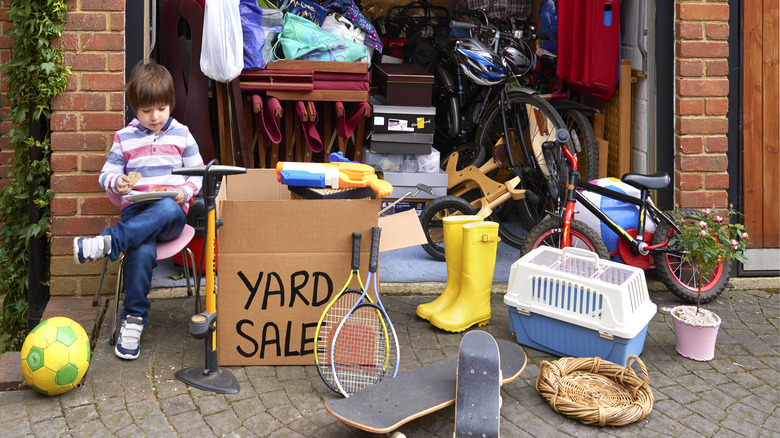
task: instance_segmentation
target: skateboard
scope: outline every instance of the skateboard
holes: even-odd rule
[[[472,331],[465,334],[461,342],[458,355],[457,372],[455,424],[455,438],[464,438],[477,436],[487,438],[498,438],[499,432],[500,406],[500,389],[501,381],[499,348],[494,338],[485,331]]]
[[[415,419],[454,404],[456,397],[456,376],[458,364],[458,356],[452,356],[368,387],[347,398],[328,400],[325,405],[327,411],[342,422],[355,428],[378,434],[389,433],[401,426]],[[510,382],[520,376],[526,365],[526,356],[521,346],[513,342],[498,339],[497,343],[501,361],[500,365],[503,384]]]

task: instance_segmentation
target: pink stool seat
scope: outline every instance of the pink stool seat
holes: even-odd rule
[[[195,234],[195,230],[192,226],[185,224],[184,228],[181,233],[176,239],[168,241],[157,241],[157,260],[162,260],[170,258],[182,251],[192,239]]]

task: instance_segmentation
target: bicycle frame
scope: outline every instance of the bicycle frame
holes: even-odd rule
[[[563,229],[561,243],[562,248],[571,246],[571,222],[574,217],[575,202],[578,202],[589,211],[630,246],[631,250],[643,256],[660,251],[667,251],[668,239],[654,245],[644,241],[647,214],[658,224],[662,221],[669,223],[678,233],[679,229],[673,220],[655,206],[650,197],[650,190],[641,188],[639,198],[586,182],[580,180],[577,170],[577,157],[565,147],[560,147],[571,165],[567,189],[565,209],[562,214],[563,218]],[[610,198],[638,206],[639,210],[636,237],[632,237],[629,233],[583,195],[580,190],[591,192]]]

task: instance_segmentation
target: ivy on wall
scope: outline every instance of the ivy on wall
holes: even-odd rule
[[[52,42],[61,36],[66,18],[67,10],[66,0],[11,0],[7,16],[13,27],[4,35],[11,40],[10,57],[0,68],[1,80],[6,82],[6,94],[10,110],[6,118],[12,125],[5,134],[14,153],[7,164],[0,196],[0,270],[0,295],[5,295],[0,316],[1,351],[20,349],[27,331],[27,321],[29,280],[29,244],[32,239],[48,238],[50,207],[54,194],[49,185],[51,171],[48,121],[51,113],[51,100],[65,89],[71,69],[63,64],[62,49],[52,46]],[[31,121],[41,125],[44,133],[43,141],[37,141],[29,135]],[[28,211],[31,199],[40,211],[41,219],[30,224]],[[31,150],[39,148],[38,159],[31,160]],[[49,257],[45,254],[47,278],[34,280],[47,282]]]

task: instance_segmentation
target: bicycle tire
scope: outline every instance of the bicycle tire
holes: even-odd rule
[[[543,245],[560,248],[563,229],[562,218],[550,216],[542,221],[530,231],[521,250],[521,257],[534,249]],[[572,220],[570,230],[572,237],[572,246],[582,248],[594,252],[601,258],[606,260],[610,260],[610,255],[602,239],[598,236],[597,232],[581,221],[576,220]]]
[[[687,304],[695,304],[699,295],[698,288],[696,284],[696,274],[695,267],[689,263],[684,262],[672,246],[668,252],[657,252],[653,255],[656,272],[668,289],[683,302]],[[730,261],[719,264],[710,276],[705,277],[701,290],[700,303],[704,304],[713,301],[724,291],[729,280],[732,267]],[[653,245],[666,241],[675,231],[669,223],[662,221],[657,226],[653,236]],[[701,215],[700,211],[689,208],[682,208],[669,216],[678,224],[680,219],[685,219],[695,215]]]
[[[423,245],[423,249],[435,260],[444,261],[445,259],[443,235],[443,227],[442,218],[457,214],[470,215],[474,215],[476,211],[469,202],[462,198],[455,196],[448,195],[436,198],[427,204],[420,213],[420,221],[428,243]]]
[[[531,229],[550,213],[556,213],[558,209],[560,198],[553,199],[549,192],[548,183],[536,164],[524,162],[522,152],[513,150],[516,167],[520,170],[521,176],[520,188],[532,191],[540,200],[536,205],[525,199],[517,201],[517,208],[510,211],[519,214],[519,221],[523,224],[526,231]],[[518,116],[522,126],[527,130],[528,124],[525,108],[526,103],[534,108],[557,130],[566,127],[557,111],[547,101],[536,95],[532,95],[522,90],[512,89],[507,92],[510,109],[510,117]],[[492,156],[492,148],[503,135],[503,126],[498,98],[490,104],[481,117],[475,141],[486,148],[486,157]],[[559,177],[558,191],[561,196],[564,192],[561,188],[567,180],[565,173],[566,169],[558,158],[555,162],[547,164],[554,167],[554,173],[562,173]],[[524,239],[522,235],[514,235],[515,240],[520,241]],[[549,140],[555,140],[555,134],[550,130]],[[524,138],[529,139],[531,133],[526,133]],[[511,233],[511,230],[505,230],[504,233]]]
[[[443,158],[447,156],[453,151],[457,149],[460,144],[459,134],[461,129],[460,126],[460,110],[457,98],[457,94],[453,91],[456,87],[451,75],[441,63],[436,62],[433,73],[434,78],[433,105],[436,109],[434,139],[434,147],[441,152]]]
[[[486,159],[484,149],[478,143],[470,142],[460,146],[453,152],[458,152],[458,160],[456,166],[456,170],[460,171],[469,166],[476,166],[478,167],[485,163]],[[444,171],[452,154],[450,153],[447,157],[442,160],[441,167]]]
[[[578,160],[578,171],[583,181],[591,181],[598,178],[598,170],[599,160],[598,145],[593,127],[589,119],[583,111],[573,108],[558,110],[558,111],[566,127],[569,131],[572,137],[572,141]]]

